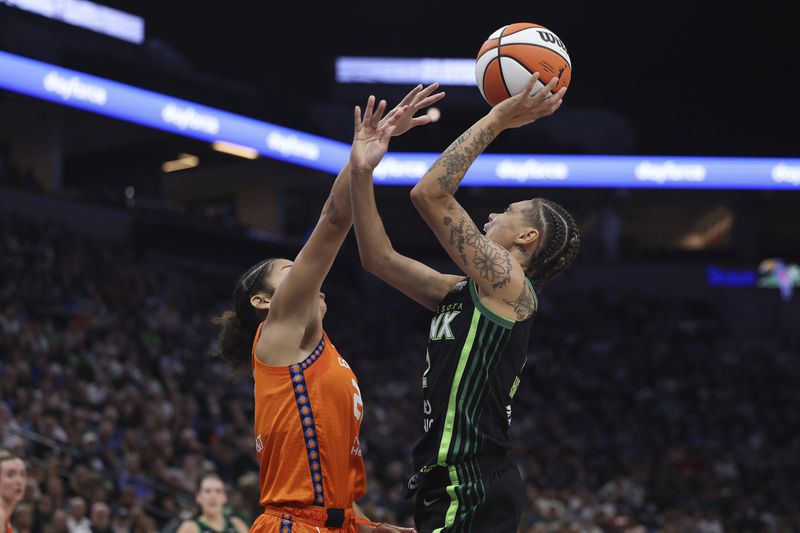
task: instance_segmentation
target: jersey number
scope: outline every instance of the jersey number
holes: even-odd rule
[[[355,389],[354,398],[354,415],[357,421],[360,421],[363,416],[363,403],[359,387],[355,379],[352,379],[352,383]]]

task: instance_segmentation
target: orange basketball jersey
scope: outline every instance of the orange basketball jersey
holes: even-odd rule
[[[262,506],[291,503],[347,509],[365,493],[364,465],[358,437],[364,410],[356,377],[345,360],[340,355],[325,333],[315,350],[300,364],[279,367],[267,365],[255,358],[255,345],[262,331],[260,326],[253,347],[253,372],[255,384],[255,412],[254,431],[257,455],[260,465],[260,502]]]

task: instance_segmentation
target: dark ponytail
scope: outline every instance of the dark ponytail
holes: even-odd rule
[[[526,276],[530,278],[537,292],[541,292],[550,280],[568,267],[577,256],[580,245],[580,235],[578,227],[573,218],[566,209],[552,201],[541,199],[534,199],[525,214],[526,222],[540,230],[540,243],[535,254],[526,268]]]
[[[263,293],[270,297],[274,294],[274,288],[267,283],[266,279],[271,272],[274,259],[268,259],[258,263],[247,270],[237,281],[233,294],[233,307],[213,319],[213,323],[220,326],[219,339],[219,353],[214,354],[223,360],[233,374],[243,374],[250,370],[252,345],[257,330],[260,324],[265,318],[265,314],[251,305],[250,300],[254,294]]]

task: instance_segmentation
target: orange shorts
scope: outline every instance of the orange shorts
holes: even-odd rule
[[[250,533],[359,533],[358,525],[365,525],[378,526],[379,524],[353,515],[352,509],[344,509],[344,520],[341,527],[325,527],[328,516],[327,509],[313,506],[304,506],[278,505],[266,507],[263,513],[257,517],[250,529]]]

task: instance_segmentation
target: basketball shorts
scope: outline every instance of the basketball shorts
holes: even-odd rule
[[[425,481],[416,496],[414,516],[416,527],[419,533],[431,533],[437,530],[444,532],[496,533],[517,533],[525,497],[525,489],[517,466],[508,459],[489,468],[478,468],[478,461],[436,468],[425,474]]]

